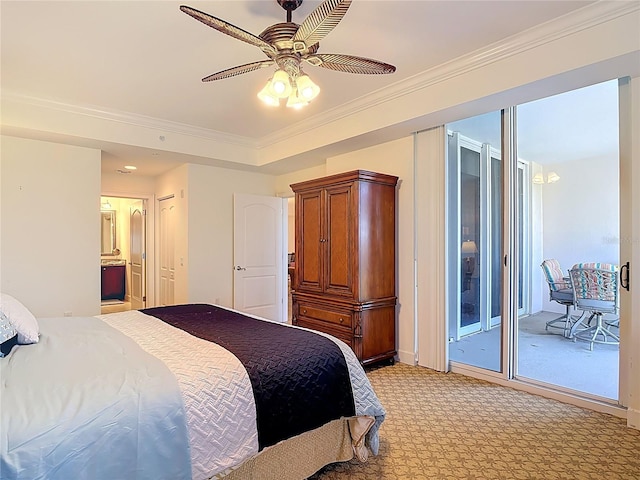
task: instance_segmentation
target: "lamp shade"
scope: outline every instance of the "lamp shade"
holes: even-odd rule
[[[476,244],[473,240],[467,240],[462,243],[461,250],[462,254],[474,254],[478,252],[478,250]]]
[[[552,171],[553,172],[549,172],[547,178],[547,183],[553,183],[557,182],[560,178],[558,174],[557,173]]]

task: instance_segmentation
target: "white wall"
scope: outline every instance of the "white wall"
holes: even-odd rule
[[[326,165],[323,165],[301,170],[287,174],[278,176],[276,179],[276,188],[279,196],[285,197],[289,197],[294,195],[290,185],[296,183],[323,177],[327,175]]]
[[[66,312],[82,316],[100,314],[100,168],[101,154],[98,150],[6,136],[2,136],[0,164],[1,177],[0,202],[1,213],[0,290],[17,298],[38,317],[61,316]]]
[[[135,172],[130,174],[106,173],[101,173],[101,188],[103,193],[106,192],[110,194],[122,194],[122,196],[151,195],[155,194],[156,182],[155,177],[148,177],[139,175]]]
[[[619,263],[619,164],[617,157],[598,157],[545,165],[545,172],[554,171],[561,177],[557,183],[539,185],[542,191],[543,258],[556,258],[566,273],[576,262],[596,262]],[[541,309],[548,311],[564,312],[564,307],[555,302],[550,302],[545,292]],[[545,291],[549,290],[544,282]]]
[[[196,165],[188,165],[188,197],[189,201],[188,250],[189,279],[188,296],[189,302],[218,303],[225,306],[233,306],[233,195],[237,193],[272,196],[276,194],[276,184],[274,176],[248,172]]]

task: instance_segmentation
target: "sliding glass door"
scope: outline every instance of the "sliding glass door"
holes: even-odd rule
[[[448,248],[453,254],[448,258],[449,280],[449,360],[495,371],[501,371],[501,335],[499,327],[502,319],[502,196],[502,160],[500,151],[501,131],[501,120],[500,111],[487,114],[447,125],[448,222],[449,226]]]
[[[454,370],[472,367],[500,373],[504,376],[560,390],[610,401],[619,399],[619,322],[617,312],[602,315],[578,308],[569,289],[569,306],[553,300],[541,266],[543,260],[553,259],[559,262],[562,276],[567,277],[572,266],[583,263],[606,264],[617,270],[620,261],[618,99],[617,80],[524,104],[503,112],[497,111],[448,124],[446,155],[448,247],[447,269],[448,273],[447,294],[449,359]],[[598,321],[612,336],[590,342],[585,332]],[[568,314],[570,329],[557,328],[565,322],[553,320]],[[503,242],[506,237],[511,244],[507,249]]]
[[[520,159],[526,162],[531,176],[525,182],[518,181],[519,204],[530,201],[533,206],[530,217],[519,223],[519,231],[530,227],[530,235],[518,235],[519,243],[531,242],[524,252],[533,265],[530,273],[520,268],[519,281],[531,280],[531,314],[520,313],[518,320],[517,339],[516,377],[570,391],[611,400],[618,400],[619,358],[619,326],[616,313],[605,313],[601,320],[603,328],[613,334],[605,340],[600,334],[593,345],[585,340],[589,335],[579,333],[599,320],[591,311],[585,312],[569,302],[569,306],[552,299],[540,265],[545,260],[556,260],[564,277],[569,277],[569,271],[574,265],[584,263],[610,264],[617,268],[620,255],[618,117],[618,83],[614,80],[517,106],[517,148]],[[564,317],[568,313],[572,330],[566,331]]]

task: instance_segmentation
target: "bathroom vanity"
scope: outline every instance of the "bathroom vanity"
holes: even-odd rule
[[[101,299],[103,300],[116,299],[124,301],[125,297],[125,287],[126,265],[124,261],[111,261],[109,262],[104,262],[101,266]]]

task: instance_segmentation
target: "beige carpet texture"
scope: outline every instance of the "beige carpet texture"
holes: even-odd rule
[[[350,479],[355,480],[398,479],[583,479],[604,480],[621,479],[640,480],[640,431],[628,428],[625,420],[457,374],[446,374],[404,364],[396,364],[369,370],[368,375],[388,415],[380,430],[380,452],[365,463],[354,460],[327,466],[310,478],[316,480]]]

